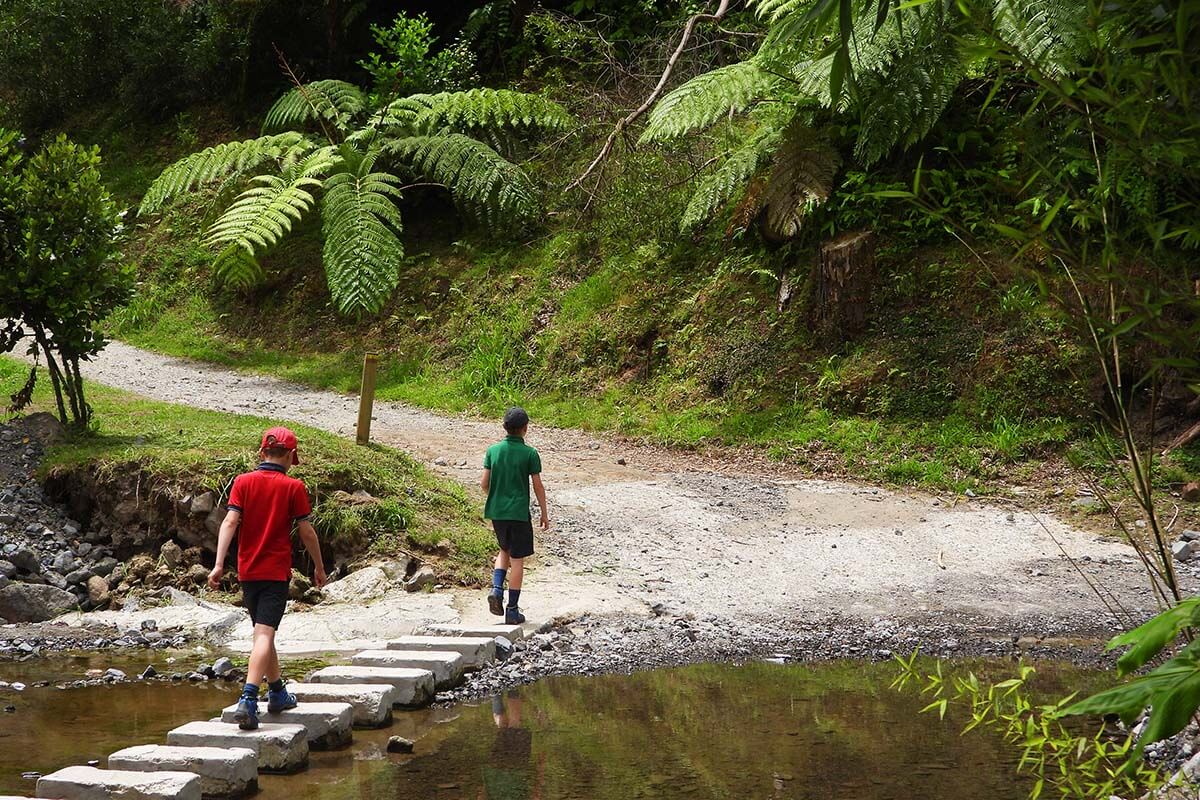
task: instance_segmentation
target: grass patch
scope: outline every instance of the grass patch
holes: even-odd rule
[[[480,520],[479,510],[460,485],[435,476],[403,452],[380,446],[362,447],[330,433],[289,423],[297,431],[303,460],[291,473],[305,482],[314,500],[313,522],[323,540],[340,548],[385,555],[403,550],[430,551],[440,543],[449,542],[438,557],[443,572],[453,580],[475,585],[480,579],[493,550],[493,539]],[[112,471],[145,471],[166,486],[188,491],[203,487],[225,495],[234,476],[254,467],[260,432],[280,420],[202,410],[149,400],[97,384],[87,384],[87,396],[96,411],[93,428],[49,449],[42,470],[82,467]],[[10,358],[0,358],[0,394],[11,394],[27,374],[27,365]],[[49,410],[52,402],[47,381],[39,380],[34,410]],[[343,495],[361,489],[377,499],[371,503],[354,503]]]

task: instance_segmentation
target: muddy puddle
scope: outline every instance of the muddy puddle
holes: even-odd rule
[[[920,797],[958,800],[1024,798],[1028,787],[1013,776],[1014,752],[987,735],[959,736],[959,724],[920,714],[921,697],[890,690],[893,666],[842,662],[808,666],[781,665],[701,666],[623,676],[554,678],[478,705],[397,714],[394,726],[378,731],[356,731],[353,745],[337,752],[313,753],[309,770],[300,776],[264,776],[258,797],[267,800],[337,800],[341,798],[427,798],[434,800],[675,800],[756,798],[883,800]],[[33,781],[20,777],[26,771],[48,772],[65,765],[100,758],[121,747],[162,740],[166,731],[189,720],[209,718],[236,695],[234,685],[137,684],[62,690],[51,687],[0,694],[0,706],[14,704],[17,711],[0,714],[0,794],[33,794]],[[17,665],[0,663],[0,680],[76,678],[92,666],[140,670],[144,663],[99,657]],[[1097,682],[1095,675],[1053,665],[1041,665],[1041,688],[1049,695]],[[417,741],[413,755],[390,755],[384,749],[391,734]],[[997,680],[1009,674],[1011,663],[975,664]]]

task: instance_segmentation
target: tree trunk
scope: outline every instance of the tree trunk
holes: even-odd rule
[[[874,234],[868,230],[845,234],[821,246],[817,258],[814,302],[812,311],[813,327],[823,335],[844,340],[861,333],[866,326],[876,271]]]

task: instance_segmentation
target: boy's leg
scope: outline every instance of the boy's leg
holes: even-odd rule
[[[489,610],[493,615],[500,616],[504,615],[503,603],[505,579],[510,563],[509,554],[501,548],[494,562],[492,589],[488,597]]]
[[[508,602],[505,612],[505,622],[509,624],[518,624],[524,621],[524,617],[520,614],[519,605],[524,569],[524,559],[512,557],[509,585]]]

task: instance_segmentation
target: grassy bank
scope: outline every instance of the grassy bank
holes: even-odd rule
[[[470,582],[478,581],[494,542],[480,521],[476,505],[457,484],[438,478],[402,452],[378,446],[362,447],[326,432],[294,425],[302,450],[302,463],[291,472],[306,483],[315,501],[313,523],[324,540],[383,555],[402,551],[432,553],[449,578]],[[45,471],[83,466],[102,471],[151,474],[160,485],[190,491],[202,488],[224,493],[234,475],[253,467],[260,432],[279,420],[208,411],[153,401],[96,384],[88,384],[87,395],[96,412],[93,428],[51,448],[43,465]],[[0,358],[0,391],[10,395],[24,379],[28,367],[12,359]],[[47,381],[39,380],[34,410],[50,410],[53,402]],[[348,495],[362,489],[374,496],[375,502],[356,502]]]

